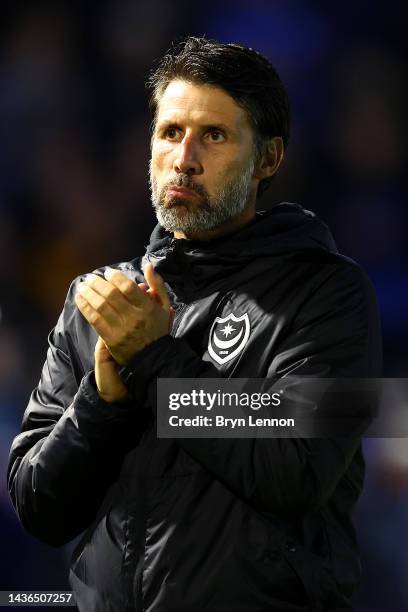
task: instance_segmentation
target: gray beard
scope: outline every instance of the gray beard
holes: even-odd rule
[[[159,191],[157,188],[157,184],[152,174],[152,165],[150,164],[149,176],[152,202],[159,224],[170,232],[182,232],[187,235],[215,229],[230,221],[241,213],[247,205],[254,168],[254,160],[252,159],[250,164],[240,172],[238,176],[228,181],[216,195],[210,197],[205,189],[200,185],[195,184],[192,178],[186,174],[180,174],[174,179],[165,184]],[[166,192],[170,185],[188,188],[201,196],[201,202],[199,208],[184,211],[182,216],[178,215],[177,204],[170,208],[164,206]]]

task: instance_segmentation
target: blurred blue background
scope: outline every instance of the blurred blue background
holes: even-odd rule
[[[37,2],[3,3],[0,30],[0,364],[0,590],[66,589],[70,548],[54,550],[35,541],[19,525],[6,493],[5,472],[10,443],[18,431],[31,388],[36,385],[45,356],[47,333],[55,323],[71,279],[102,264],[131,259],[143,251],[155,221],[149,201],[147,178],[149,151],[149,119],[144,81],[152,63],[177,39],[188,34],[214,37],[227,42],[242,42],[263,52],[274,63],[287,87],[292,107],[292,135],[284,166],[260,205],[264,209],[282,200],[298,202],[320,215],[331,227],[340,251],[358,261],[368,272],[378,292],[384,336],[385,376],[407,377],[408,241],[406,115],[407,19],[402,5],[392,3],[255,0],[198,3],[157,0],[101,0],[97,2]],[[408,447],[406,439],[364,440],[369,474],[356,516],[363,561],[363,582],[355,600],[356,611],[381,610],[389,612],[408,610]]]

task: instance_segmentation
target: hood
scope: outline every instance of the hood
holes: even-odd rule
[[[282,255],[312,249],[318,249],[338,253],[337,248],[329,228],[311,211],[304,209],[300,204],[283,202],[266,211],[258,211],[253,221],[236,233],[210,241],[198,241],[181,239],[177,240],[161,226],[157,225],[152,234],[143,262],[143,267],[149,260],[165,280],[174,283],[180,275],[190,276],[189,271],[195,279],[201,278],[201,282],[208,282],[208,276],[217,276],[222,272],[225,278],[226,270],[244,266],[255,258],[265,256]]]

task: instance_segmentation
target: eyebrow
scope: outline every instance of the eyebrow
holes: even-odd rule
[[[223,123],[213,122],[206,124],[199,126],[204,132],[211,129],[215,129],[229,133],[234,130]],[[169,120],[165,120],[157,124],[157,129],[163,130],[169,128],[181,128],[180,122],[176,121]]]

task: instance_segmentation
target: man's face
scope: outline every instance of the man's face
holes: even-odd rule
[[[245,111],[222,89],[208,85],[198,85],[176,79],[169,83],[159,102],[156,125],[152,141],[152,154],[150,168],[150,180],[153,204],[160,224],[168,230],[175,232],[176,237],[193,237],[211,235],[211,231],[234,222],[237,217],[248,212],[250,218],[254,215],[257,184],[253,177],[255,157],[254,134]]]

